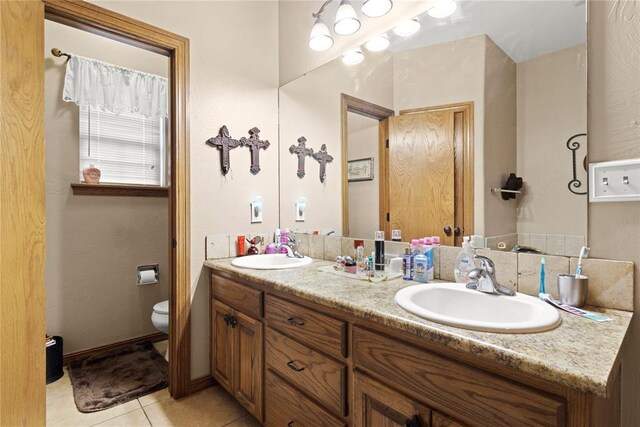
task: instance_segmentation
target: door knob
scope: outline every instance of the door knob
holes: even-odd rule
[[[453,229],[449,226],[445,226],[443,229],[443,230],[445,234],[445,235],[450,236],[451,236],[452,230]]]

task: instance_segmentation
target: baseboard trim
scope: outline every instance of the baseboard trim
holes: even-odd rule
[[[217,384],[213,377],[209,375],[204,376],[193,379],[190,381],[189,394],[193,394],[206,389],[213,386]]]
[[[63,355],[63,365],[67,366],[69,362],[85,359],[86,358],[101,353],[117,349],[128,345],[146,341],[156,342],[161,341],[168,340],[168,335],[162,332],[158,332],[151,334],[114,343],[90,349],[80,351]]]

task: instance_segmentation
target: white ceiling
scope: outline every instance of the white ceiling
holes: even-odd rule
[[[584,1],[572,0],[512,0],[506,1],[484,0],[473,0],[469,1],[458,1],[458,8],[451,17],[444,19],[433,19],[425,13],[419,17],[422,27],[418,33],[406,40],[389,33],[392,39],[391,50],[397,52],[484,34],[488,35],[497,45],[517,63],[545,54],[586,42],[586,9]]]

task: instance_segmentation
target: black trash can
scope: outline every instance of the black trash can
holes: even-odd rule
[[[49,384],[57,380],[63,376],[63,338],[60,336],[52,336],[56,343],[46,348],[46,384]]]

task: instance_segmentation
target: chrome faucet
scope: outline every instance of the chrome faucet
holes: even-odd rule
[[[469,289],[473,289],[481,292],[499,295],[514,296],[516,295],[515,291],[508,288],[497,283],[495,276],[495,264],[490,258],[478,255],[474,255],[474,259],[480,260],[481,266],[470,271],[468,276],[470,280],[466,286]]]
[[[297,249],[297,241],[295,237],[289,235],[285,238],[287,239],[286,243],[278,242],[276,244],[276,249],[279,253],[282,247],[286,248],[288,257],[304,258],[304,255],[300,254]]]

